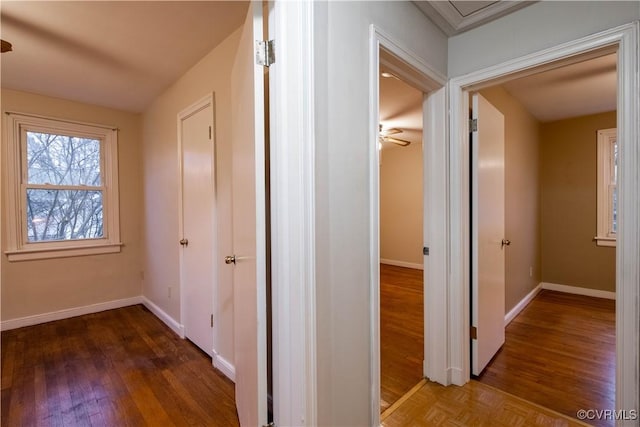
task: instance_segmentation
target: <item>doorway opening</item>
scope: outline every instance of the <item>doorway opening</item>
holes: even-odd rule
[[[423,207],[423,190],[422,109],[423,93],[402,80],[382,64],[380,68],[379,99],[380,125],[379,145],[380,183],[380,359],[381,390],[380,409],[382,413],[408,392],[423,379],[424,341]]]
[[[548,70],[612,53],[617,51],[617,127],[619,156],[617,170],[619,184],[617,198],[618,231],[617,235],[615,289],[617,300],[615,310],[616,349],[615,408],[620,410],[635,405],[639,391],[637,365],[639,357],[637,346],[626,345],[627,340],[638,336],[638,306],[630,301],[637,301],[638,293],[636,278],[640,269],[636,261],[639,255],[637,231],[640,227],[636,190],[639,183],[637,174],[638,164],[637,151],[638,133],[637,124],[639,107],[637,79],[633,78],[637,70],[637,44],[638,24],[634,23],[595,34],[462,76],[450,81],[450,104],[453,112],[450,130],[451,134],[450,189],[451,235],[461,237],[451,241],[451,315],[462,319],[462,323],[451,329],[451,350],[462,349],[459,353],[452,350],[453,383],[462,385],[470,379],[470,270],[470,187],[468,125],[469,93],[520,77],[541,72],[544,66]]]
[[[472,373],[480,381],[572,417],[583,407],[609,409],[615,407],[615,247],[601,245],[597,239],[598,194],[598,130],[616,128],[616,52],[603,54],[480,89],[469,96],[480,99],[504,118],[499,130],[504,140],[504,149],[496,159],[488,159],[484,153],[495,142],[483,134],[493,121],[491,111],[481,112],[472,130],[472,241],[472,326],[477,328],[476,339],[472,338]],[[483,180],[488,171],[499,171],[502,176],[501,191],[504,195],[499,216],[494,211],[498,203],[490,202],[488,196],[497,194],[496,183]],[[608,206],[616,219],[616,205],[613,197]],[[488,273],[496,259],[501,259],[493,275]],[[500,229],[494,237],[489,233],[492,223]],[[494,322],[475,323],[493,316]],[[610,157],[615,171],[616,157]],[[486,357],[479,357],[480,351],[487,351]],[[500,293],[494,289],[497,282]]]
[[[412,393],[418,391],[426,379],[448,385],[447,369],[446,326],[447,225],[445,77],[440,75],[420,59],[372,27],[370,75],[370,177],[371,268],[371,352],[372,364],[371,417],[374,424],[388,416]],[[397,316],[406,314],[393,309],[394,299],[386,292],[389,288],[409,294],[412,302],[412,330],[400,328],[403,321],[387,316],[386,308]],[[411,366],[402,386],[398,385],[399,374],[393,374],[393,363],[387,364],[387,355],[396,352],[407,366]],[[387,326],[391,326],[414,339],[407,348],[393,348],[394,332],[383,330]],[[383,105],[389,96],[382,93],[387,85],[394,86],[393,92],[404,91],[413,101],[396,100],[396,106]],[[381,198],[398,197],[398,191],[407,192],[409,184],[414,189],[403,197],[410,204],[403,208],[392,203],[386,209]],[[407,226],[409,215],[413,218],[414,227],[405,232],[409,237],[398,239],[398,231],[388,231],[399,226]],[[386,244],[382,248],[383,233],[392,235],[399,243],[398,252]],[[413,165],[413,175],[402,168],[402,157],[409,158]],[[386,394],[391,381],[397,389],[395,396]],[[413,109],[413,119],[406,122],[406,114]],[[382,182],[385,174],[391,175],[391,181]],[[382,284],[395,275],[395,283]],[[394,181],[396,186],[395,191],[387,184]],[[381,352],[384,359],[385,366],[381,366]],[[404,251],[405,261],[398,254]],[[381,77],[381,71],[390,77]]]

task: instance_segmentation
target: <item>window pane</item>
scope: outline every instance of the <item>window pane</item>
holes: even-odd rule
[[[613,142],[612,144],[613,150],[613,175],[612,179],[614,184],[617,183],[618,169],[618,146],[617,142]]]
[[[103,237],[103,196],[101,191],[58,190],[27,189],[27,236],[29,242],[59,240],[87,239]]]
[[[617,210],[618,204],[617,206],[618,201],[617,196],[617,186],[613,186],[612,191],[612,218],[611,229],[612,233],[617,233]]]
[[[101,186],[100,158],[100,140],[87,138],[31,132],[27,132],[27,182],[31,184],[76,185]]]

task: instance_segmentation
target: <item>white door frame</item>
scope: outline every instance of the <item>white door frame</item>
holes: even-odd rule
[[[402,80],[417,87],[424,93],[423,108],[423,146],[425,194],[424,211],[430,213],[429,218],[424,224],[424,245],[430,247],[430,255],[424,257],[424,273],[429,286],[425,286],[424,293],[425,326],[424,333],[425,347],[423,373],[427,378],[448,385],[447,358],[447,224],[446,109],[446,77],[436,71],[416,54],[374,25],[370,25],[370,52],[369,75],[370,81],[369,120],[370,230],[370,277],[371,391],[371,418],[374,425],[380,425],[380,285],[379,281],[380,244],[379,206],[380,200],[379,181],[380,177],[378,140],[379,128],[379,65],[381,60],[380,49],[386,51],[395,59],[387,64]]]
[[[638,68],[639,22],[634,22],[528,55],[450,80],[450,105],[451,109],[450,130],[450,193],[451,234],[450,319],[451,325],[450,346],[453,384],[461,385],[470,380],[469,345],[469,282],[470,278],[469,259],[470,232],[469,227],[469,183],[468,92],[507,79],[514,74],[529,72],[535,68],[566,60],[579,55],[610,47],[618,50],[618,108],[617,122],[620,150],[620,217],[616,264],[616,409],[637,410],[640,403],[639,368],[640,364],[640,314],[639,310],[640,254],[640,131],[640,84],[638,80]]]
[[[271,223],[272,331],[273,401],[274,421],[276,425],[317,426],[316,296],[315,247],[315,144],[316,140],[314,86],[314,9],[316,5],[312,2],[269,1],[269,38],[276,40],[277,52],[287,52],[276,56],[276,62],[269,67],[270,115],[270,180]]]
[[[211,151],[212,177],[213,187],[211,188],[213,204],[212,209],[212,247],[213,259],[211,263],[213,281],[212,285],[212,294],[213,298],[211,303],[214,319],[214,325],[218,324],[218,311],[215,307],[215,301],[217,301],[217,277],[218,269],[216,261],[217,257],[217,226],[215,200],[215,176],[217,168],[215,162],[215,109],[214,98],[215,94],[211,93],[202,98],[178,113],[177,140],[178,155],[179,179],[178,195],[179,207],[178,211],[179,233],[177,240],[184,238],[183,186],[183,139],[182,141],[183,122],[190,116],[207,107],[211,106],[213,114],[212,121],[213,122]],[[180,299],[180,337],[185,339],[185,330],[184,325],[185,313],[187,308],[183,289],[184,283],[184,251],[180,248],[179,255],[179,266],[180,288],[177,295]],[[212,329],[213,339],[213,345],[211,350],[214,354],[217,347],[216,327]],[[214,356],[212,362],[216,361]]]

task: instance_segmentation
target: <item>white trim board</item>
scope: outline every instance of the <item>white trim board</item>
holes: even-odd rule
[[[384,259],[380,259],[380,263],[382,264],[395,266],[414,269],[423,270],[424,268],[422,264],[406,262],[404,261],[396,260]]]
[[[609,299],[616,300],[616,294],[615,292],[592,289],[567,285],[542,282],[538,285],[543,289],[567,293],[588,296],[592,297]]]
[[[235,383],[235,366],[223,357],[217,352],[213,349],[212,354],[213,366],[217,369],[221,371],[225,376]]]
[[[135,297],[121,299],[66,309],[35,315],[20,318],[5,320],[0,323],[0,330],[4,331],[29,326],[35,325],[58,320],[66,319],[83,315],[130,306],[142,303],[142,297],[137,296]]]
[[[179,323],[163,310],[158,306],[150,300],[144,296],[141,297],[142,304],[146,307],[158,318],[177,334],[181,338],[185,339],[184,330],[184,326]]]
[[[532,290],[505,315],[504,324],[505,328],[533,299],[534,299],[543,287],[539,284]]]

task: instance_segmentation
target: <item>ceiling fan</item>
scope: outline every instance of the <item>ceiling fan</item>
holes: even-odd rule
[[[12,44],[4,40],[0,40],[1,44],[1,53],[12,51]]]
[[[382,123],[379,126],[379,139],[380,143],[386,142],[390,142],[402,146],[408,146],[411,142],[407,140],[402,139],[393,137],[390,135],[395,135],[399,134],[403,132],[403,130],[396,128],[383,128]]]

